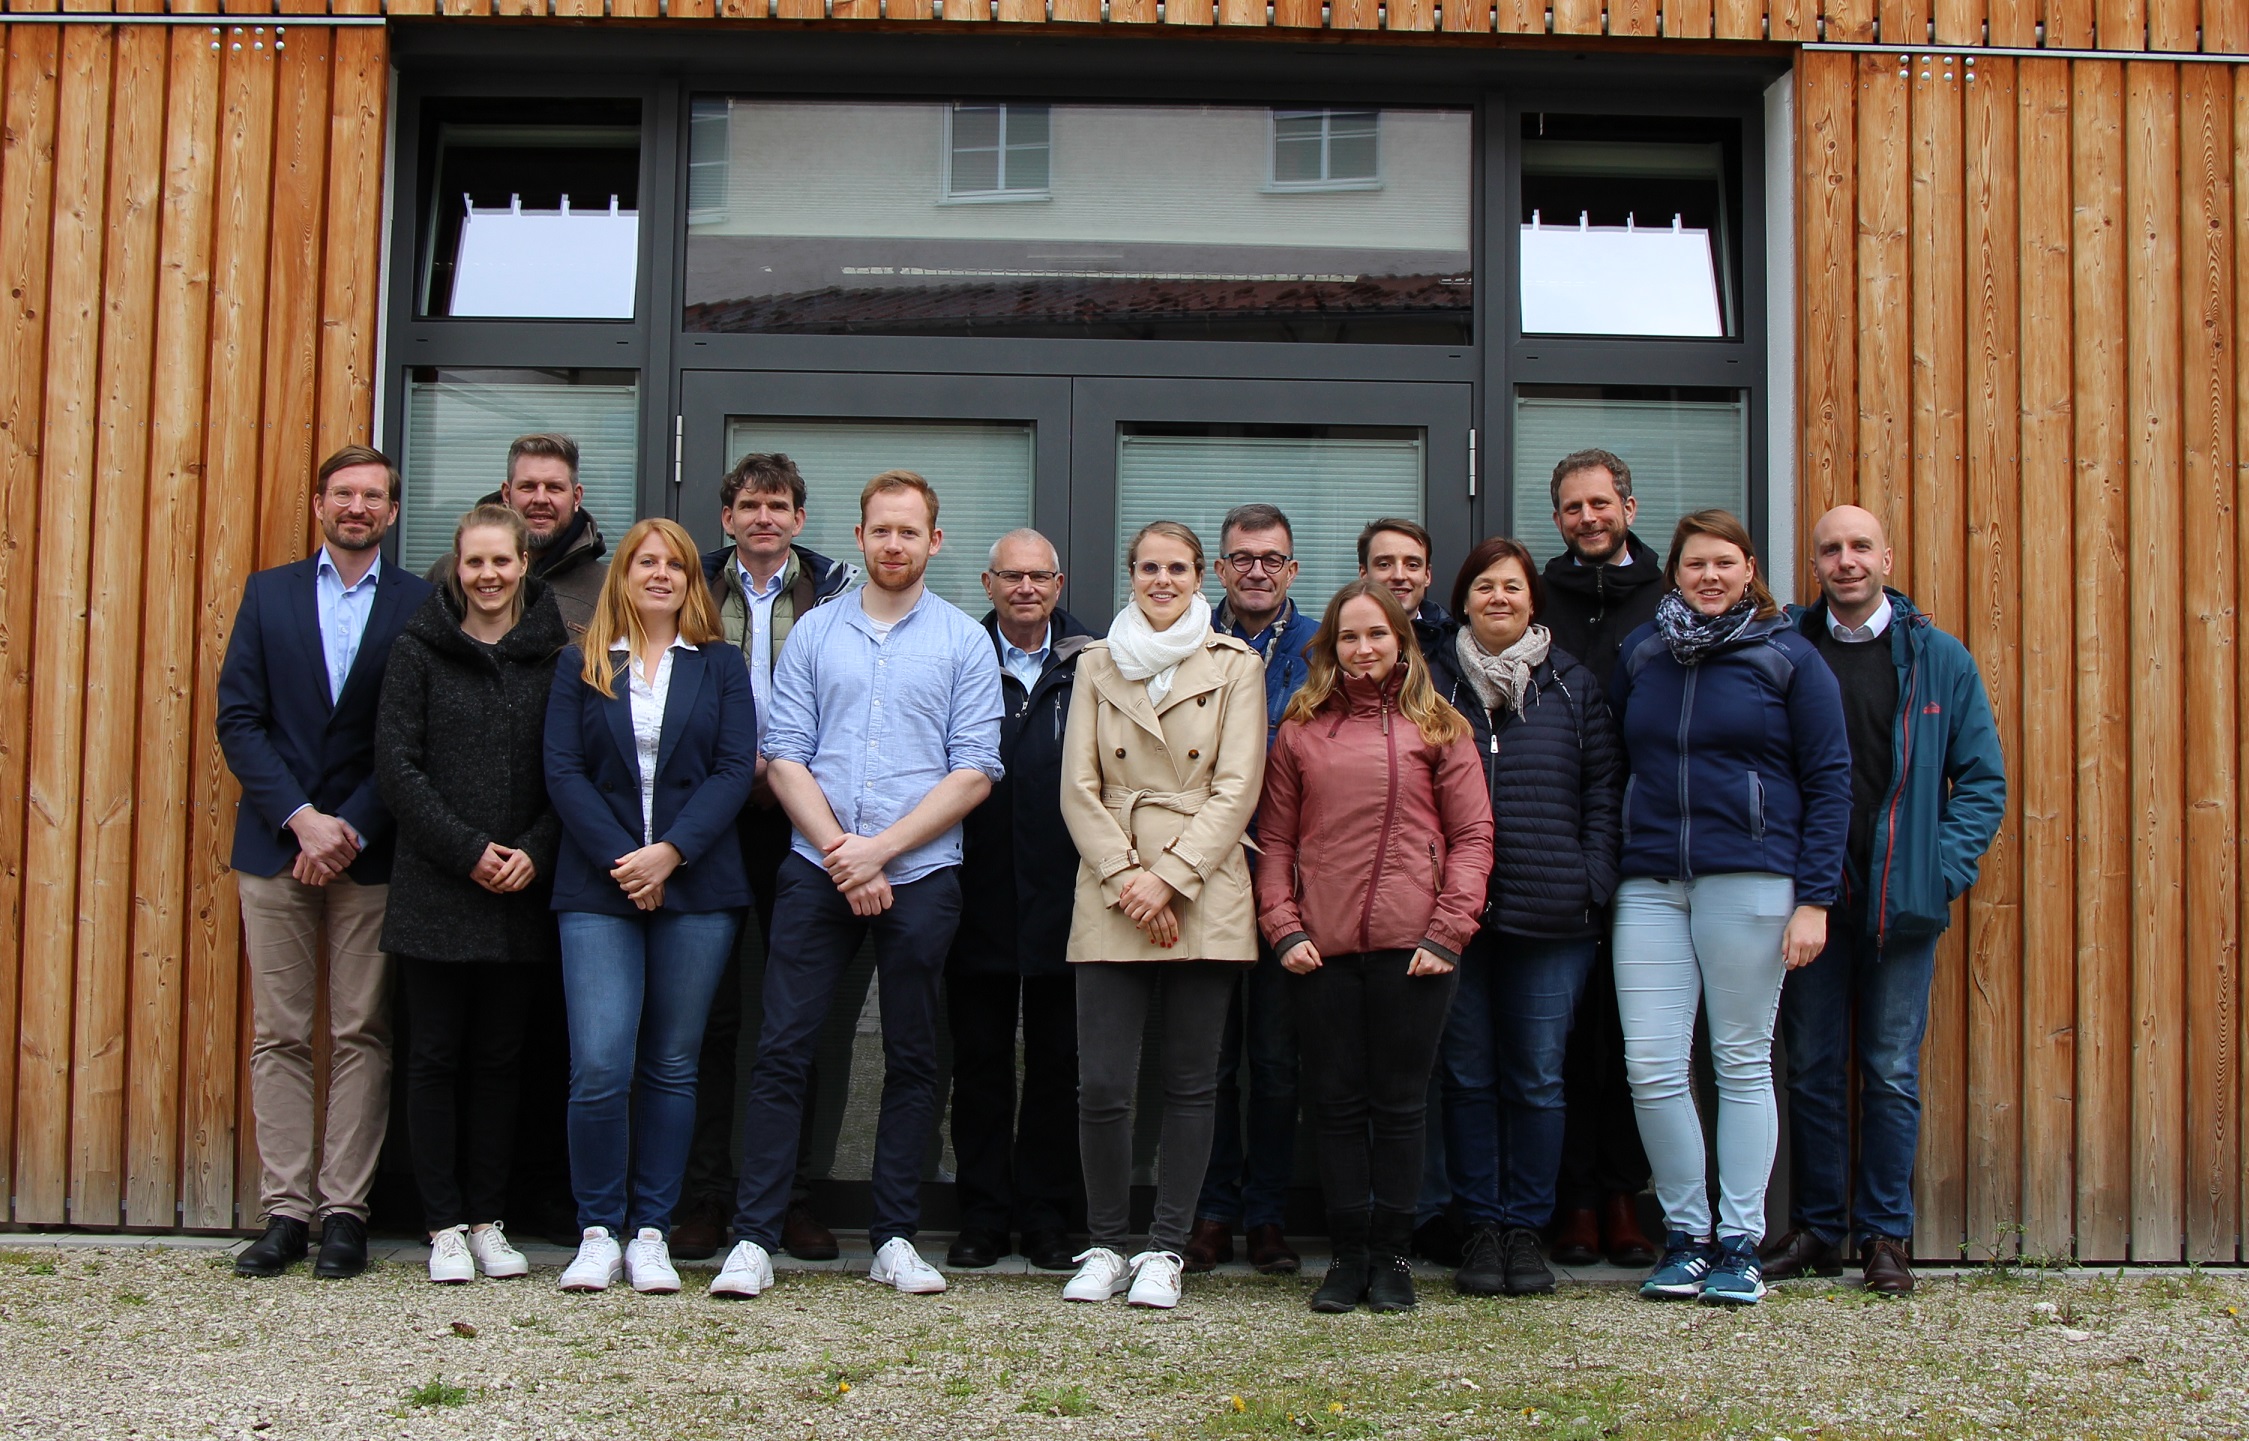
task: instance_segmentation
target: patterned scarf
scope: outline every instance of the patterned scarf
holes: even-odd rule
[[[1552,636],[1545,626],[1533,624],[1512,644],[1496,655],[1487,651],[1475,637],[1471,626],[1463,625],[1456,635],[1456,650],[1466,676],[1487,711],[1506,710],[1520,715],[1530,686],[1532,670],[1548,658]]]
[[[1658,604],[1655,621],[1676,662],[1690,667],[1736,638],[1756,619],[1757,601],[1749,592],[1733,605],[1717,615],[1706,615],[1690,607],[1677,589],[1667,592]]]

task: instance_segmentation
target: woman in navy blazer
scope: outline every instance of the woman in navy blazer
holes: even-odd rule
[[[570,1042],[569,1151],[582,1236],[579,1254],[560,1279],[564,1290],[599,1291],[623,1276],[643,1293],[679,1290],[665,1238],[682,1181],[695,1116],[697,1065],[705,1020],[751,896],[735,826],[754,779],[756,729],[752,691],[738,652],[726,644],[692,541],[677,523],[653,518],[634,525],[615,554],[581,647],[566,648],[557,666],[546,726],[547,788],[564,828],[554,878]]]

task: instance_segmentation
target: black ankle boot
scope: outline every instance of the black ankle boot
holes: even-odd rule
[[[1371,1216],[1366,1298],[1370,1309],[1377,1312],[1411,1311],[1417,1304],[1408,1255],[1414,1228],[1413,1213],[1377,1210]]]
[[[247,1277],[270,1277],[279,1275],[307,1255],[307,1223],[287,1216],[268,1217],[265,1233],[238,1255],[235,1264],[236,1274]]]
[[[1311,1297],[1310,1306],[1315,1312],[1337,1314],[1352,1312],[1365,1297],[1368,1289],[1369,1246],[1369,1211],[1362,1210],[1330,1212],[1329,1223],[1332,1246],[1332,1258],[1324,1280]]]

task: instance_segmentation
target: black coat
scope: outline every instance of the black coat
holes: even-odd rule
[[[1006,775],[965,821],[961,915],[948,967],[957,974],[1056,976],[1068,974],[1065,952],[1072,916],[1080,858],[1059,809],[1064,735],[1079,652],[1096,637],[1064,611],[1055,610],[1050,653],[1037,683],[1028,690],[1002,667],[1004,703],[1000,744]],[[998,654],[1002,645],[994,614],[983,619]]]
[[[537,579],[527,579],[525,615],[495,647],[484,648],[461,632],[459,606],[441,589],[418,609],[393,647],[382,690],[375,740],[376,776],[383,798],[396,819],[399,839],[381,943],[387,952],[437,961],[549,961],[559,953],[549,899],[561,831],[545,783],[544,726],[556,657],[569,638],[553,592]],[[469,876],[490,842],[526,850],[538,872],[530,887],[505,896],[487,891]]]
[[[1518,935],[1559,939],[1599,935],[1602,913],[1617,886],[1624,765],[1622,751],[1605,695],[1590,671],[1556,645],[1534,671],[1521,716],[1501,711],[1495,720],[1465,676],[1452,636],[1430,656],[1436,689],[1469,719],[1485,769],[1495,821],[1494,865],[1484,917],[1486,927]]]
[[[1567,551],[1549,560],[1543,572],[1545,600],[1536,620],[1549,628],[1555,647],[1580,661],[1596,678],[1605,693],[1616,668],[1624,638],[1653,619],[1658,602],[1670,587],[1663,582],[1662,557],[1629,531],[1626,542],[1632,565],[1580,566]]]

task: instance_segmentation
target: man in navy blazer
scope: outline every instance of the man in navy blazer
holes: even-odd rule
[[[393,846],[392,822],[376,791],[372,743],[384,669],[392,643],[432,587],[381,558],[379,544],[399,513],[399,473],[383,453],[355,444],[334,452],[319,467],[312,502],[325,542],[312,558],[252,574],[246,583],[218,683],[217,736],[242,792],[231,860],[239,888],[253,999],[252,1099],[258,1134],[265,1233],[236,1260],[240,1275],[276,1275],[305,1255],[311,1218],[324,1217],[316,1276],[341,1280],[365,1269],[367,1199],[387,1124],[391,1065],[387,995],[388,959],[379,947]],[[330,1059],[326,1132],[316,1139],[312,1035],[319,978],[317,937],[326,930]]]

